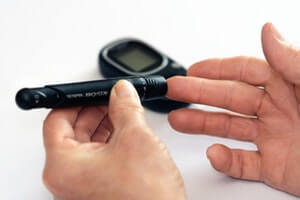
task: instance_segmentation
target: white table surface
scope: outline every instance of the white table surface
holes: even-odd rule
[[[108,42],[117,38],[127,36],[137,37],[145,40],[186,66],[205,58],[244,55],[263,57],[260,41],[261,26],[268,21],[272,21],[290,41],[300,44],[299,7],[299,1],[264,1],[260,0],[238,1],[229,0],[223,1],[210,0],[202,1],[195,1],[187,0],[183,1],[167,0],[162,1],[120,0],[97,0],[93,1],[65,0],[53,0],[49,1],[41,0],[0,0],[0,108],[1,114],[0,119],[0,199],[7,200],[48,200],[52,199],[51,195],[42,184],[41,175],[45,158],[42,141],[42,122],[49,110],[36,110],[28,112],[22,111],[16,107],[14,99],[15,94],[18,89],[25,86],[40,86],[45,84],[98,79],[102,77],[97,68],[97,55],[100,48]],[[183,135],[171,129],[167,121],[167,115],[146,111],[147,118],[151,126],[159,136],[168,146],[184,178],[189,199],[193,200],[204,199],[250,199],[292,200],[297,198],[271,188],[261,183],[242,181],[232,179],[216,172],[212,169],[205,155],[206,148],[213,143],[222,143],[232,147],[251,149],[255,148],[252,144],[201,135]],[[211,109],[203,105],[202,109]]]

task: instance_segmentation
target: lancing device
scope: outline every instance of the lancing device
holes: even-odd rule
[[[126,80],[133,84],[141,100],[141,101],[145,101],[157,99],[162,98],[166,95],[167,91],[167,84],[165,79],[163,76],[151,75],[152,76],[136,77],[137,76],[115,78],[103,80],[92,81],[72,83],[53,85],[47,85],[43,87],[35,88],[24,88],[18,91],[16,95],[16,102],[18,106],[22,109],[26,110],[38,108],[59,108],[75,106],[94,105],[108,104],[109,100],[110,93],[113,86],[120,80]]]

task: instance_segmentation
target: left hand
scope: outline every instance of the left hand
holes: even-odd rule
[[[261,181],[275,188],[300,196],[300,50],[289,45],[271,24],[265,24],[262,34],[263,47],[267,62],[259,59],[246,57],[238,57],[226,59],[213,59],[197,63],[188,70],[188,77],[175,77],[168,80],[168,97],[187,102],[203,104],[224,108],[235,112],[252,116],[252,118],[239,116],[227,113],[214,113],[191,109],[183,109],[170,112],[169,119],[171,125],[177,130],[189,133],[202,133],[252,142],[257,145],[258,151],[249,151],[237,149],[232,149],[219,144],[208,148],[207,155],[213,167],[219,171],[233,177],[250,180]]]

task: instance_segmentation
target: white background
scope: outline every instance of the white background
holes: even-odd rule
[[[43,0],[0,0],[0,128],[0,199],[7,200],[48,200],[53,198],[43,185],[41,178],[44,161],[44,153],[42,141],[42,122],[48,110],[21,111],[16,106],[14,100],[15,93],[19,88],[27,86],[41,86],[46,84],[97,79],[101,77],[97,68],[97,55],[100,48],[108,42],[119,37],[130,36],[141,38],[150,43],[187,67],[195,62],[206,58],[245,55],[263,57],[260,41],[261,26],[268,21],[273,22],[289,40],[299,45],[300,41],[299,10],[299,1],[268,1],[256,0],[246,1],[186,0],[182,1],[168,0],[161,1],[123,0],[72,1],[56,0],[47,1]],[[205,155],[206,148],[213,143],[223,143],[233,147],[251,149],[256,148],[251,144],[205,136],[184,135],[176,132],[169,127],[167,120],[167,115],[159,114],[147,111],[147,118],[151,126],[159,136],[168,146],[184,178],[189,199],[193,200],[204,199],[252,199],[293,200],[295,197],[268,187],[261,183],[242,181],[232,179],[216,172],[210,166]]]

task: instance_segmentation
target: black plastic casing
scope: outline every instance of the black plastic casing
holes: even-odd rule
[[[104,51],[107,51],[107,48],[111,48],[116,42],[120,41],[124,41],[121,45],[127,42],[133,42],[138,43],[141,45],[147,45],[147,47],[156,53],[162,55],[161,53],[149,45],[142,41],[137,39],[129,38],[124,38],[110,43],[103,48],[100,52],[98,58],[99,67],[101,74],[105,77],[118,77],[132,75],[131,73],[124,72],[107,61],[104,56]],[[174,101],[169,99],[165,97],[165,98],[158,99],[150,101],[142,102],[145,107],[157,112],[166,113],[179,108],[186,107],[190,104],[184,102]],[[167,56],[163,54],[163,55],[167,60],[166,65],[161,69],[150,74],[146,72],[141,73],[141,75],[145,74],[150,75],[159,75],[165,77],[166,79],[177,75],[186,76],[186,69],[172,59]],[[135,73],[137,72],[132,72]]]
[[[147,101],[164,97],[167,92],[167,84],[165,78],[160,76],[134,77],[123,77],[111,79],[92,81],[73,83],[53,85],[49,85],[44,87],[36,88],[26,88],[22,89],[17,93],[16,98],[16,102],[19,107],[25,110],[36,108],[59,108],[77,106],[95,105],[108,104],[111,90],[114,85],[121,79],[127,80],[132,83],[136,90],[142,102],[143,101]]]

